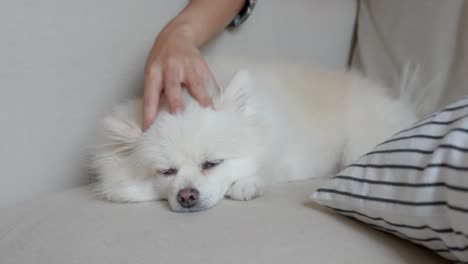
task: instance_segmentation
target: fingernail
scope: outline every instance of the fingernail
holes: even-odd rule
[[[176,114],[182,114],[183,112],[183,108],[179,106],[178,108],[177,106],[174,112]]]
[[[206,98],[202,100],[201,99],[201,103],[203,107],[211,107],[213,104],[213,100],[212,102],[211,98]]]

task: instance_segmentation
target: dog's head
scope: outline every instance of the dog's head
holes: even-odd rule
[[[254,81],[248,72],[242,71],[237,73],[228,85],[220,90],[213,98],[214,108],[203,108],[189,96],[185,96],[185,111],[180,114],[169,114],[166,110],[162,109],[151,127],[135,140],[129,140],[126,144],[131,145],[121,148],[131,152],[131,159],[134,166],[141,168],[151,180],[158,198],[168,200],[171,208],[176,211],[194,211],[206,209],[213,206],[223,198],[231,185],[239,179],[250,176],[255,173],[259,165],[262,149],[262,125],[257,116],[251,97]]]

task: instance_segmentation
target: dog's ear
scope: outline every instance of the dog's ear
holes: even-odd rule
[[[107,151],[106,152],[110,154],[117,155],[121,157],[125,157],[131,154],[135,148],[137,144],[137,139],[143,134],[141,127],[137,124],[129,120],[121,118],[114,116],[110,116],[104,119],[104,124],[106,141],[105,147]]]
[[[252,90],[255,84],[255,81],[252,75],[246,70],[239,70],[234,76],[230,82],[225,88],[221,90],[220,96],[218,98],[215,103],[215,108],[218,109],[230,111],[244,112],[248,110],[250,106],[250,98]]]

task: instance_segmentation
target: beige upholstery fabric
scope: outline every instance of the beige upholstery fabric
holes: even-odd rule
[[[461,0],[442,1],[438,0],[414,0],[410,1],[402,0],[361,0],[359,7],[357,39],[357,43],[353,60],[353,66],[363,70],[368,77],[380,80],[389,85],[398,86],[397,80],[401,79],[405,64],[410,64],[412,68],[419,64],[419,77],[417,81],[419,88],[418,93],[424,93],[431,85],[435,88],[431,93],[431,97],[440,97],[429,111],[440,107],[468,94],[468,30],[468,2]]]
[[[207,211],[187,214],[170,212],[164,202],[151,202],[139,204],[115,204],[95,199],[86,187],[50,195],[34,201],[2,211],[0,219],[0,264],[44,263],[51,264],[75,263],[86,264],[118,263],[147,264],[160,263],[183,264],[220,264],[251,264],[318,263],[322,264],[347,263],[374,264],[415,263],[434,264],[447,263],[434,254],[413,244],[325,210],[310,201],[308,197],[320,182],[311,181],[284,185],[269,189],[263,197],[247,202],[225,200],[215,207]]]

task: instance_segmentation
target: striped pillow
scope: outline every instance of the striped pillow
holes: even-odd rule
[[[399,132],[386,141],[378,145],[371,151],[346,168],[313,193],[311,197],[315,202],[326,206],[342,214],[355,218],[372,226],[429,248],[447,259],[468,262],[468,97],[467,97],[421,120],[407,129]]]

